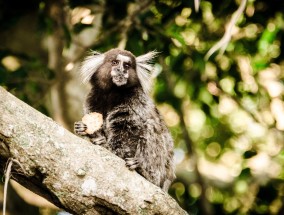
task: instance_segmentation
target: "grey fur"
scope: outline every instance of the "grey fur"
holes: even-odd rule
[[[141,84],[147,80],[138,77],[137,68],[146,65],[145,68],[150,69],[149,60],[153,58],[153,53],[136,58],[131,52],[117,49],[113,49],[103,54],[105,60],[100,66],[94,65],[95,71],[89,67],[92,63],[88,61],[88,70],[93,72],[89,79],[92,88],[88,96],[86,103],[87,112],[98,112],[102,114],[104,120],[102,129],[92,135],[87,135],[93,143],[102,145],[126,161],[126,166],[131,170],[135,170],[149,181],[167,191],[171,183],[175,177],[174,171],[173,154],[173,140],[162,118],[154,104],[146,92],[145,87],[148,83]],[[126,67],[118,71],[127,75],[128,79],[126,84],[118,85],[113,82],[112,71],[114,67],[112,63],[119,55],[123,55],[131,58],[131,68]],[[86,127],[81,121],[75,123],[75,133],[82,135],[86,135],[85,131]],[[144,72],[144,70],[140,70],[140,74]]]

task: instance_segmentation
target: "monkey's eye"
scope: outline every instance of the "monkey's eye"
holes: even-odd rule
[[[131,64],[129,63],[125,63],[124,66],[125,69],[129,69],[131,66]]]
[[[113,60],[112,59],[111,64],[114,66],[118,65],[119,61],[118,63],[118,60]]]

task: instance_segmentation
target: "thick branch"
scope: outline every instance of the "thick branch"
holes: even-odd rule
[[[125,162],[104,148],[94,145],[74,135],[63,128],[47,117],[27,105],[10,94],[0,87],[0,171],[3,175],[4,168],[8,159],[12,158],[18,162],[13,162],[12,173],[12,177],[21,184],[47,199],[59,207],[74,214],[186,214],[170,196],[135,172],[129,171],[125,166]],[[21,167],[17,163],[21,163]]]

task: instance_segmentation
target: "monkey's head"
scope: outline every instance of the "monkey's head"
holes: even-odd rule
[[[154,70],[151,60],[157,55],[157,52],[153,51],[141,56],[135,57],[131,52],[124,50],[116,49],[112,49],[104,53],[93,52],[92,55],[88,56],[84,61],[81,68],[81,73],[83,78],[83,82],[89,82],[93,85],[98,85],[97,87],[104,89],[109,89],[114,86],[120,88],[126,88],[134,86],[141,86],[146,93],[148,93],[150,89],[151,85],[151,76]]]

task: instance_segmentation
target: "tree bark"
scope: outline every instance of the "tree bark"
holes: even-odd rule
[[[1,87],[0,88],[0,172],[2,175],[7,162],[10,158],[14,160],[12,168],[12,178],[29,189],[45,198],[59,207],[73,214],[162,214],[187,214],[184,210],[179,207],[176,201],[158,187],[152,184],[135,172],[129,171],[125,166],[125,162],[107,150],[99,146],[94,145],[87,141],[74,135],[57,124],[52,120],[16,98]]]

